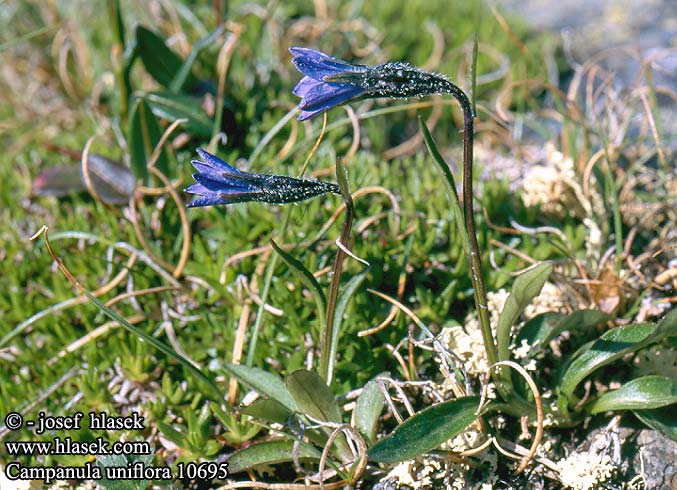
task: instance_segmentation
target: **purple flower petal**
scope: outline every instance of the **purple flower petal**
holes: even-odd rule
[[[323,83],[324,83],[307,76],[304,76],[295,87],[292,92],[295,95],[299,97],[304,97],[308,91],[309,91],[314,87]]]
[[[207,195],[202,195],[193,198],[191,202],[187,204],[187,207],[198,207],[225,204],[229,203],[218,195],[219,194],[212,193]]]
[[[200,148],[195,149],[203,160],[205,164],[209,166],[219,170],[225,173],[235,173],[239,174],[244,173],[233,167],[224,161]]]
[[[203,174],[197,173],[193,174],[193,178],[209,192],[216,192],[227,193],[231,191],[244,192],[255,190],[255,187],[245,184],[240,181],[232,180],[228,179],[224,180],[214,180]]]
[[[326,76],[346,72],[364,72],[367,68],[363,65],[356,65],[329,56],[322,52],[307,48],[293,47],[289,49],[293,56],[293,63],[301,73],[314,79],[320,81]]]
[[[343,84],[342,85],[323,83],[311,89],[302,100],[299,104],[299,108],[303,110],[311,110],[318,107],[330,105],[333,106],[338,105],[361,94],[364,91],[359,87]]]
[[[209,177],[210,179],[225,182],[227,178],[227,174],[224,176],[224,172],[197,160],[194,160],[191,162],[193,166],[199,173]]]

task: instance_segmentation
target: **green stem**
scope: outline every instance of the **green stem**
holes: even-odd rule
[[[488,360],[492,365],[498,361],[497,349],[491,329],[487,303],[486,289],[481,270],[480,253],[476,232],[473,207],[473,148],[474,130],[472,106],[466,94],[458,87],[448,81],[448,91],[461,105],[464,117],[463,150],[463,212],[466,229],[469,237],[470,247],[467,257],[469,262],[475,302],[478,313],[483,340]]]
[[[331,367],[334,363],[331,363],[332,342],[336,309],[342,270],[344,261],[347,255],[343,249],[339,248],[336,255],[329,291],[329,295],[326,316],[326,320],[322,334],[321,343],[320,374],[327,384],[330,385],[333,373]],[[354,207],[352,197],[349,191],[344,168],[339,158],[337,159],[336,172],[342,195],[346,206],[345,215],[342,231],[339,240],[344,247],[350,248],[351,232],[354,215]]]

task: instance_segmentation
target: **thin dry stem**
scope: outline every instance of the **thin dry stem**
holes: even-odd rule
[[[527,455],[523,458],[521,463],[515,471],[515,475],[522,472],[533,458],[541,441],[543,434],[543,425],[544,417],[541,397],[537,387],[533,379],[525,369],[517,363],[510,361],[499,361],[492,366],[491,368],[502,365],[510,367],[514,369],[524,378],[533,394],[536,407],[537,419],[537,426],[532,445]]]

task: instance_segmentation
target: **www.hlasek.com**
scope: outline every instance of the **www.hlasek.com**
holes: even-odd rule
[[[0,480],[42,480],[46,485],[56,480],[99,480],[103,478],[110,480],[171,480],[184,478],[202,480],[224,479],[228,476],[227,463],[217,463],[211,462],[178,464],[174,473],[169,466],[152,466],[140,461],[129,462],[123,466],[112,466],[100,467],[90,461],[82,466],[26,466],[15,460],[5,465]],[[51,441],[6,441],[3,446],[10,457],[33,455],[37,456],[56,455],[149,455],[153,452],[148,441],[121,441],[110,443],[99,437],[92,441],[78,441],[69,436],[56,436]],[[77,412],[71,416],[47,416],[44,412],[40,412],[36,420],[25,420],[23,416],[16,412],[10,412],[4,417],[5,427],[10,430],[18,430],[24,428],[33,429],[36,434],[50,433],[56,431],[77,431],[81,429],[85,415],[81,412]],[[102,412],[88,412],[86,427],[92,430],[119,430],[138,431],[144,429],[144,418],[137,413],[122,417],[115,417]]]

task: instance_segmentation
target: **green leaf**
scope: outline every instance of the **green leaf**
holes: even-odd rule
[[[261,395],[270,399],[275,400],[280,403],[289,410],[293,412],[298,410],[294,399],[287,388],[283,380],[278,376],[274,374],[255,367],[225,363],[224,369],[241,381]]]
[[[285,424],[293,413],[293,412],[277,401],[272,399],[259,398],[250,405],[245,407],[241,410],[241,414],[250,416],[273,423]]]
[[[418,120],[421,131],[428,150],[434,161],[442,172],[445,178],[443,179],[447,189],[447,194],[450,200],[452,215],[457,228],[457,232],[460,237],[462,246],[467,257],[471,253],[470,240],[465,225],[462,208],[457,194],[455,181],[450,169],[440,153],[423,119],[419,116]]]
[[[579,383],[597,369],[614,361],[626,354],[637,350],[654,341],[657,326],[649,324],[634,324],[613,328],[605,333],[586,350],[573,360],[563,375],[561,381],[560,398],[558,406],[566,411],[565,401],[568,402]]]
[[[132,172],[136,178],[148,184],[150,177],[147,166],[153,152],[162,135],[159,125],[156,119],[148,105],[143,98],[137,97],[133,105],[128,126],[128,143],[130,152]],[[168,160],[165,149],[163,148],[157,161],[156,167],[166,175],[169,167]]]
[[[136,38],[138,53],[142,61],[147,72],[159,83],[165,87],[169,88],[177,74],[181,69],[184,61],[175,52],[168,48],[163,39],[157,34],[143,26],[139,25],[136,30]],[[181,88],[190,91],[199,81],[189,72],[185,77],[185,81]]]
[[[276,441],[270,441],[251,445],[232,454],[227,460],[229,473],[237,473],[257,465],[268,465],[293,461],[294,441],[288,440],[280,440]],[[322,454],[312,446],[299,440],[297,456],[299,460],[319,460]]]
[[[358,397],[353,412],[353,425],[362,435],[369,446],[374,442],[375,438],[377,424],[385,402],[385,398],[379,386],[378,382],[374,380],[370,380],[364,387],[361,393]],[[388,373],[384,373],[378,376],[381,376]]]
[[[558,313],[549,312],[535,317],[525,323],[518,333],[515,342],[517,346],[521,345],[523,340],[526,340],[529,345],[538,348],[533,351],[537,353],[539,345],[542,348],[564,331],[569,331],[574,332],[579,331],[586,332],[608,321],[612,316],[598,310],[578,310],[569,315],[565,315]]]
[[[341,417],[338,405],[333,394],[320,376],[313,372],[303,369],[295,371],[288,375],[285,381],[288,390],[291,394],[301,412],[310,416],[315,419],[326,422],[341,423]]]
[[[519,347],[526,341],[536,352],[547,346],[546,339],[553,336],[552,333],[562,319],[568,318],[564,314],[553,312],[546,312],[528,320],[519,331],[515,339],[515,345]]]
[[[212,44],[223,31],[223,26],[220,26],[211,33],[194,44],[190,54],[183,63],[175,75],[169,86],[169,90],[174,93],[178,93],[192,74],[192,67],[200,51]]]
[[[497,332],[498,356],[500,360],[509,360],[510,354],[510,335],[512,327],[515,323],[522,312],[540,292],[552,270],[552,265],[548,262],[540,264],[517,277],[515,281],[510,295],[507,299],[498,321]]]
[[[211,135],[211,120],[209,117],[199,105],[196,99],[186,95],[158,91],[146,93],[144,98],[155,115],[172,122],[182,118],[188,120],[182,125],[185,129],[193,133],[197,136],[206,138]]]
[[[635,379],[614,390],[605,393],[586,406],[586,410],[593,414],[606,411],[619,410],[653,409],[677,403],[677,383],[669,378],[656,375],[651,375]]]
[[[338,424],[342,422],[340,411],[333,394],[322,378],[317,374],[307,370],[301,369],[293,372],[286,377],[286,384],[296,403],[302,413],[316,420]],[[339,457],[345,462],[352,459],[352,453],[344,435],[339,434],[335,442]],[[334,432],[332,427],[321,427],[326,434]]]
[[[155,453],[144,455],[99,455],[96,459],[96,464],[101,470],[102,478],[96,482],[100,487],[106,490],[145,490],[152,481],[144,479],[134,480],[117,480],[119,479],[109,480],[106,476],[105,468],[121,467],[125,468],[131,463],[142,462],[144,466],[152,466],[152,461]]]
[[[288,253],[283,250],[271,239],[270,244],[276,252],[290,268],[297,278],[302,281],[312,294],[316,302],[318,319],[320,323],[320,330],[324,326],[326,315],[326,298],[321,287],[311,272],[298,260]]]
[[[404,460],[411,459],[436,448],[446,441],[460,433],[476,419],[480,401],[480,397],[464,397],[434,405],[414,415],[401,424],[389,435],[376,443],[367,453],[369,459],[377,462],[396,463]]]
[[[661,432],[672,440],[677,442],[677,411],[673,405],[650,410],[634,410],[633,413],[644,423],[648,426]]]
[[[677,308],[673,308],[659,323],[655,333],[657,340],[661,339],[665,337],[673,337],[677,336]]]
[[[157,423],[158,427],[164,436],[169,440],[179,447],[185,449],[187,444],[186,437],[184,434],[178,431],[168,424],[159,420]]]

